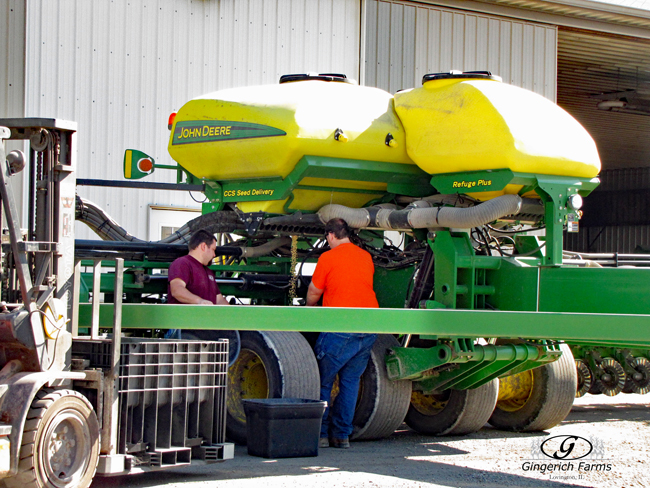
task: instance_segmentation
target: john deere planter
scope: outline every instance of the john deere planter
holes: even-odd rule
[[[228,337],[239,356],[231,357],[228,404],[228,435],[236,441],[245,442],[244,398],[289,396],[307,398],[318,397],[318,370],[311,348],[319,331],[381,333],[364,377],[355,416],[355,438],[370,439],[388,436],[405,420],[411,428],[430,435],[463,435],[479,430],[487,421],[502,430],[545,430],[564,420],[577,393],[646,393],[650,388],[649,270],[641,267],[615,268],[563,251],[563,233],[578,231],[583,201],[599,183],[600,163],[594,141],[575,119],[550,101],[534,93],[505,83],[488,72],[426,74],[421,87],[393,94],[353,84],[341,74],[287,75],[276,85],[230,89],[195,98],[171,115],[169,149],[179,180],[168,188],[204,191],[203,214],[160,243],[142,243],[89,202],[77,201],[77,218],[97,229],[109,241],[100,246],[77,242],[77,257],[82,260],[116,255],[126,256],[124,322],[133,334],[161,334],[168,329],[212,339]],[[344,218],[356,232],[355,242],[373,255],[379,309],[301,308],[316,258],[328,248],[322,237],[325,222],[334,217]],[[162,306],[167,282],[162,272],[174,257],[184,253],[184,240],[199,227],[213,231],[220,241],[214,266],[223,293],[236,298],[237,307]],[[125,160],[125,173],[139,177],[160,167],[144,154],[131,151]],[[81,274],[82,291],[112,293],[111,281],[94,281]],[[80,305],[80,324],[90,328],[97,316],[90,304]],[[111,313],[100,305],[98,328],[111,328]]]

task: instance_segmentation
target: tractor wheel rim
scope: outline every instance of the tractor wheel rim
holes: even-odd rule
[[[507,412],[514,412],[519,410],[525,406],[529,400],[532,394],[534,385],[534,378],[532,370],[528,370],[518,374],[499,378],[499,392],[496,407]]]
[[[246,418],[242,400],[247,399],[269,398],[269,385],[268,374],[265,366],[259,355],[253,351],[248,349],[241,349],[238,359],[235,362],[229,369],[228,380],[228,397],[227,404],[230,415],[241,422],[245,422]]]
[[[74,410],[64,410],[58,414],[46,428],[43,446],[43,451],[39,453],[44,471],[49,482],[56,487],[63,488],[75,485],[86,470],[89,462],[88,455],[91,449],[90,431],[86,421],[80,413]]]
[[[442,412],[447,405],[450,397],[450,390],[443,391],[445,392],[430,394],[424,394],[423,392],[413,391],[411,395],[411,406],[417,410],[420,413],[427,416],[433,416]]]

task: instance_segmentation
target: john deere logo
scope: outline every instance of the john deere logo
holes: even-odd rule
[[[541,450],[543,454],[550,458],[560,460],[575,460],[583,458],[589,455],[593,449],[592,443],[588,440],[579,436],[569,435],[553,436],[545,441],[541,444]]]
[[[227,121],[182,121],[175,125],[172,141],[172,145],[188,144],[228,140],[256,138],[264,137],[285,136],[286,132],[273,127],[257,124],[241,122]]]

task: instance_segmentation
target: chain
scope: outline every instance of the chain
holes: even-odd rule
[[[290,281],[289,296],[290,304],[293,304],[294,299],[297,298],[296,290],[297,280],[296,270],[297,260],[297,251],[298,235],[291,235],[291,253],[290,276]]]

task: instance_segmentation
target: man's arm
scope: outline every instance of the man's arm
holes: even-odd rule
[[[218,293],[216,299],[217,305],[230,305],[230,304],[226,298],[220,293]]]
[[[179,278],[174,278],[170,283],[170,290],[173,297],[181,303],[186,304],[204,304],[211,305],[213,304],[210,300],[205,300],[189,291],[186,284],[183,280]]]
[[[306,299],[306,306],[313,306],[317,304],[323,294],[323,290],[316,287],[312,282],[309,286]]]

